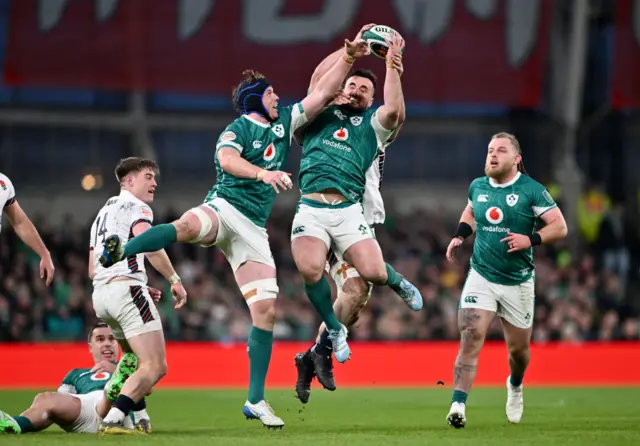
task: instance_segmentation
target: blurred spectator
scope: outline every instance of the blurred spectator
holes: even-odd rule
[[[626,340],[639,340],[638,304],[631,298],[637,290],[633,281],[628,281],[631,252],[624,227],[624,207],[616,203],[608,214],[605,207],[593,242],[597,249],[573,260],[560,244],[556,247],[544,246],[536,249],[536,308],[533,338],[535,342],[562,341],[572,342]],[[456,221],[445,221],[419,210],[403,217],[391,211],[386,225],[375,229],[386,258],[406,277],[420,286],[425,302],[424,311],[414,313],[389,289],[378,286],[351,333],[356,340],[375,340],[458,339],[457,307],[472,247],[472,240],[466,241],[457,264],[448,264],[443,257]],[[48,290],[39,279],[33,257],[8,228],[0,236],[0,341],[34,341],[83,340],[86,325],[96,320],[91,303],[91,284],[87,276],[88,226],[82,227],[69,215],[59,229],[38,218],[37,223],[46,242],[51,248],[57,268],[56,279]],[[148,267],[149,285],[165,291],[159,306],[168,340],[214,340],[224,342],[245,341],[251,325],[247,308],[224,258],[218,250],[198,248],[190,245],[174,245],[169,252],[189,292],[189,304],[180,311],[175,311],[167,282]],[[269,222],[270,243],[278,267],[280,292],[277,309],[276,339],[285,340],[312,340],[317,334],[318,318],[303,291],[302,283],[291,259],[289,234],[293,211],[277,209]],[[490,330],[489,339],[501,339],[500,322],[496,320]],[[156,221],[169,221],[171,215]]]

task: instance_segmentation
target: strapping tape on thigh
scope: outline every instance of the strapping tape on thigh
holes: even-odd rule
[[[190,242],[194,243],[199,242],[209,233],[211,229],[213,224],[210,217],[203,209],[198,207],[188,210],[192,213],[197,217],[201,224],[201,228],[197,237]]]
[[[258,301],[269,299],[276,299],[279,291],[277,281],[274,277],[273,279],[264,279],[251,282],[242,286],[241,291],[248,306],[249,306]]]

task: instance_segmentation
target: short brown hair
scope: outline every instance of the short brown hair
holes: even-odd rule
[[[90,344],[92,341],[94,331],[99,328],[109,328],[108,324],[103,321],[99,320],[101,321],[96,322],[90,329],[88,333],[88,343]]]
[[[362,77],[370,80],[372,83],[374,91],[377,90],[377,77],[372,70],[364,69],[360,68],[354,70],[349,74],[345,80],[345,84],[348,79],[354,76]]]
[[[156,162],[152,160],[139,157],[130,157],[122,159],[115,169],[115,177],[120,184],[127,175],[133,172],[141,172],[142,170],[149,169],[153,171],[157,175],[159,172],[159,168]]]
[[[521,155],[521,160],[518,166],[518,171],[523,172],[521,173],[528,174],[524,166],[522,158],[522,150],[519,142],[515,135],[505,132],[500,132],[493,135],[491,140],[503,138],[508,139],[515,149],[517,154]]]
[[[232,90],[232,102],[237,112],[242,112],[240,105],[238,104],[238,100],[237,96],[239,91],[261,79],[265,79],[265,76],[259,72],[255,70],[249,69],[245,69],[242,73],[243,78],[241,82]]]

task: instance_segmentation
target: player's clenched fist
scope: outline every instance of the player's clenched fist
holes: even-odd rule
[[[454,237],[448,246],[446,253],[446,258],[449,262],[453,262],[455,260],[454,257],[455,250],[462,244],[463,240],[461,237]]]
[[[293,184],[290,178],[291,174],[281,171],[272,171],[264,170],[258,173],[257,178],[262,181],[266,184],[270,184],[278,194],[280,192],[279,187],[283,190],[292,189]]]

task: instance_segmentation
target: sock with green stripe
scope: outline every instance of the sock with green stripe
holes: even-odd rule
[[[452,399],[452,403],[456,403],[466,404],[467,399],[468,395],[466,392],[458,390],[454,390],[453,392]]]
[[[384,283],[397,293],[401,290],[400,285],[404,277],[398,273],[390,264],[386,263],[385,264],[388,277],[386,281],[388,282]]]
[[[248,401],[252,404],[256,404],[265,399],[265,383],[271,357],[273,341],[273,331],[264,330],[256,327],[252,327],[249,337],[248,344],[248,352],[250,363],[250,377],[248,397]]]
[[[138,254],[157,251],[168,247],[177,241],[177,232],[175,226],[172,224],[159,224],[161,225],[154,226],[145,231],[141,234],[133,238],[124,245],[124,253],[123,257],[127,257]]]
[[[311,302],[329,330],[340,330],[342,326],[335,315],[331,298],[331,290],[330,285],[325,276],[322,276],[320,280],[314,284],[309,284],[305,283],[304,288]]]
[[[35,430],[33,428],[32,423],[27,417],[23,416],[15,416],[13,417],[12,417],[16,422],[20,428],[22,433],[34,432]]]

